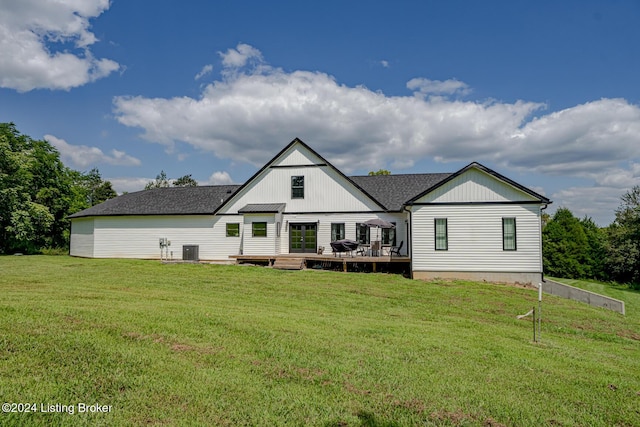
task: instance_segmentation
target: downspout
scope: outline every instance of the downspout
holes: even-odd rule
[[[542,225],[542,211],[543,211],[548,208],[548,204],[544,204],[544,206],[540,208],[540,233],[539,237],[540,241],[540,258],[541,278],[542,282],[545,282],[544,275],[543,254]]]
[[[412,237],[412,209],[407,209],[407,205],[404,205],[402,210],[408,212],[409,216],[407,227],[408,233],[407,240],[408,238],[407,247],[407,253],[410,259],[410,277],[413,281],[413,270]]]

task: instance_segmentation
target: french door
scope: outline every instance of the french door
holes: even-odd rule
[[[289,229],[289,253],[316,253],[317,249],[317,223],[300,223],[296,224],[290,224]]]

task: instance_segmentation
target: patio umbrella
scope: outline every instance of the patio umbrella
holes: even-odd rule
[[[395,225],[389,222],[379,218],[375,218],[364,222],[364,224],[368,226],[370,228],[374,227],[378,229],[382,228],[382,229],[386,229],[395,228]],[[379,240],[379,230],[378,230],[376,239]]]
[[[364,222],[364,224],[370,227],[384,228],[386,229],[391,228],[395,228],[395,225],[389,222],[379,218],[375,218]]]

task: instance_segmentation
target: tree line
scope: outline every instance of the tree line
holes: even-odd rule
[[[598,227],[590,217],[576,218],[568,208],[559,208],[553,216],[543,215],[542,241],[543,245],[543,264],[545,275],[576,279],[591,279],[629,284],[632,288],[640,289],[640,186],[635,186],[621,197],[621,203],[615,211],[615,220],[608,227]]]
[[[110,181],[103,179],[98,169],[94,168],[88,172],[82,172],[66,167],[61,160],[58,150],[45,140],[36,140],[20,133],[13,123],[0,123],[0,254],[15,253],[37,253],[47,248],[68,248],[70,228],[68,216],[117,196]],[[147,183],[147,189],[166,186],[192,186],[198,183],[188,175],[170,182],[163,171],[155,180]]]

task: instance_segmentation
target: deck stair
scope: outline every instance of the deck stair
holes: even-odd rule
[[[304,266],[304,258],[286,257],[277,257],[273,265],[273,269],[292,270],[301,270]]]

